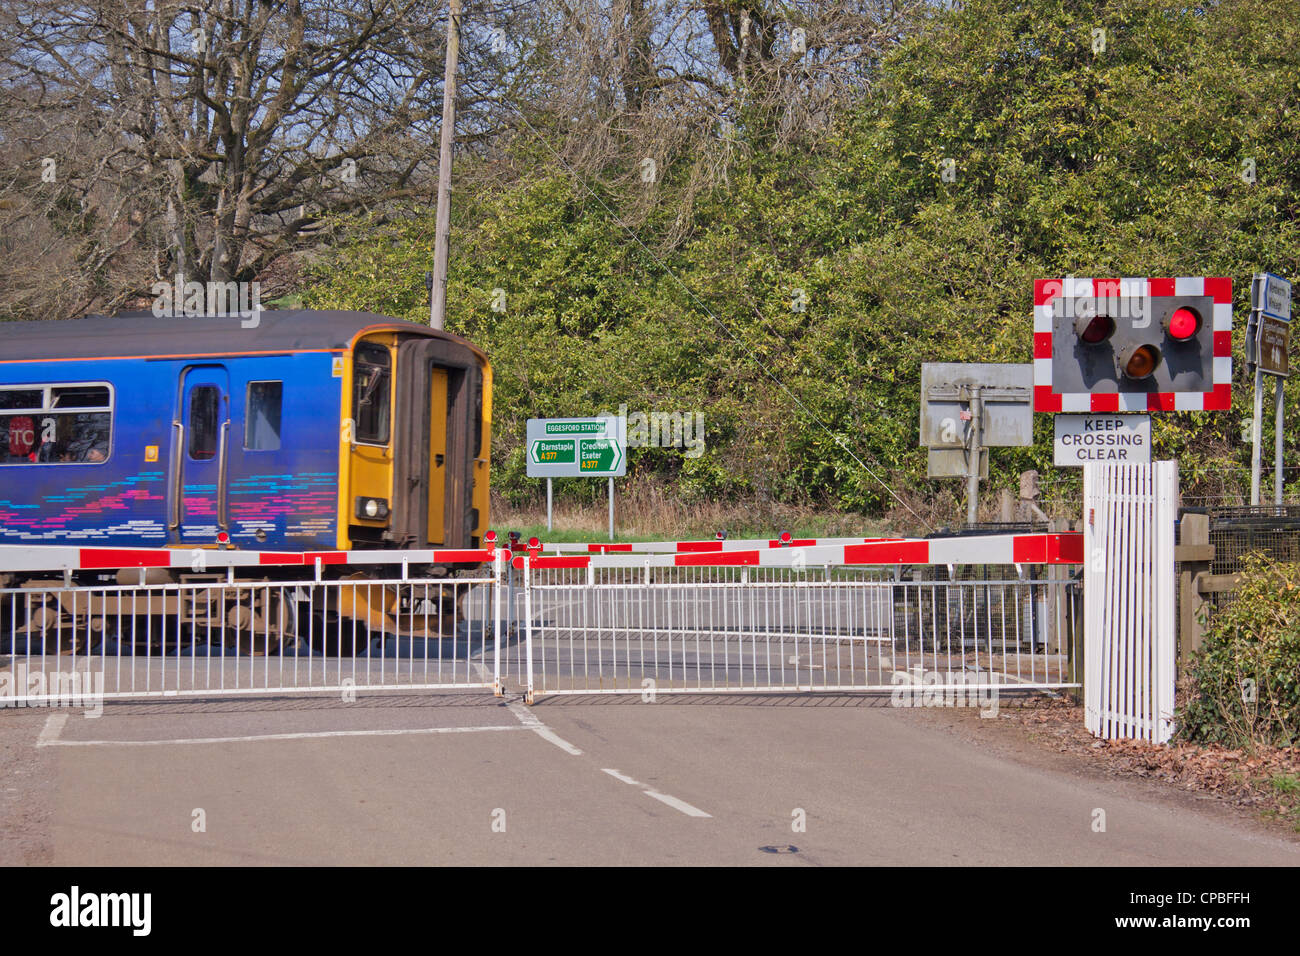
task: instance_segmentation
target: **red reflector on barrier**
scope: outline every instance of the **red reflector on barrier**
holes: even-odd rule
[[[485,562],[493,560],[493,552],[489,550],[461,549],[450,549],[446,550],[434,550],[434,563],[452,563]]]
[[[759,562],[759,551],[736,551],[723,553],[678,554],[674,558],[674,566],[757,566]]]
[[[1074,532],[1054,535],[1049,535],[1049,542],[1047,560],[1051,563],[1065,563],[1080,564],[1084,563],[1084,535],[1080,532]]]
[[[258,556],[259,564],[264,565],[304,565],[304,554],[298,553],[260,552]]]
[[[588,556],[571,556],[569,557],[532,557],[529,566],[531,570],[560,569],[579,569],[589,567],[592,558]],[[513,559],[513,566],[518,569],[523,569],[525,560],[523,556],[518,556]]]
[[[80,549],[79,556],[79,566],[84,569],[114,569],[130,567],[142,568],[147,567],[171,567],[171,552],[166,550]]]
[[[930,541],[905,541],[897,542],[883,541],[856,545],[847,545],[844,549],[844,563],[849,564],[924,564],[929,562]]]
[[[1023,536],[1014,536],[1012,544],[1012,559],[1014,563],[1041,563],[1045,561],[1047,552],[1046,535],[1025,535]]]
[[[313,565],[318,558],[323,565],[344,564],[348,563],[348,552],[306,552],[303,556],[303,563],[309,565]]]

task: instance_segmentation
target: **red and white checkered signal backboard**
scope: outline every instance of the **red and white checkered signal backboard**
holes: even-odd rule
[[[1034,410],[1038,412],[1137,412],[1229,409],[1231,401],[1232,280],[1226,277],[1191,277],[1100,279],[1070,277],[1035,281],[1034,293]],[[1159,347],[1162,343],[1170,360],[1159,375],[1144,381],[1129,381],[1117,372],[1111,376],[1089,374],[1106,363],[1090,359],[1093,368],[1080,371],[1079,355],[1064,354],[1078,346],[1073,317],[1086,309],[1115,317],[1116,337],[1138,342],[1146,338]],[[1205,327],[1198,340],[1169,346],[1159,318],[1175,306],[1194,301],[1205,313]],[[1184,354],[1196,350],[1191,360]]]

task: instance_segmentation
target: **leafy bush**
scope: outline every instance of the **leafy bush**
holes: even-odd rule
[[[1187,698],[1178,715],[1179,735],[1191,741],[1223,744],[1234,748],[1260,745],[1293,746],[1300,742],[1300,565],[1273,563],[1254,553],[1244,560],[1241,586],[1233,603],[1211,615],[1205,640],[1192,665]]]

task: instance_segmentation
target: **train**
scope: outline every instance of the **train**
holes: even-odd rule
[[[236,315],[161,317],[145,312],[62,321],[0,323],[0,545],[61,545],[169,548],[228,548],[282,551],[480,548],[489,525],[492,369],[485,352],[458,335],[386,316],[352,311],[266,310],[249,320]]]

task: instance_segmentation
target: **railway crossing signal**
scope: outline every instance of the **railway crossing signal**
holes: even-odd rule
[[[1231,278],[1206,277],[1091,279],[1069,277],[1035,281],[1034,320],[1034,410],[1040,412],[1131,412],[1229,409],[1231,398]]]

